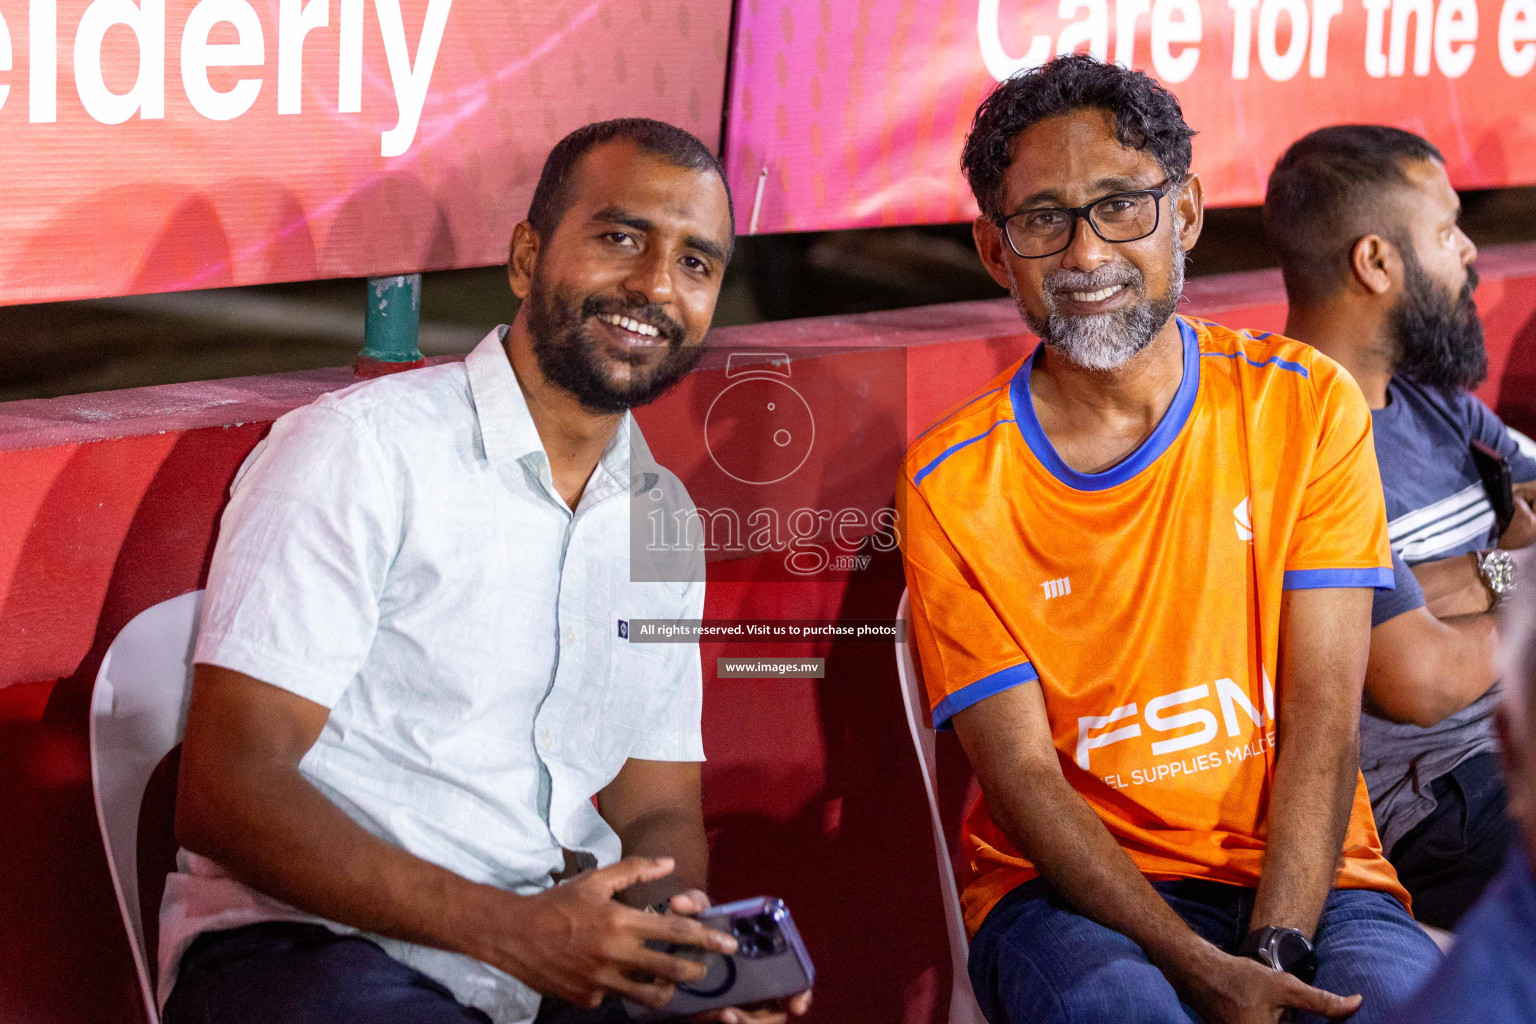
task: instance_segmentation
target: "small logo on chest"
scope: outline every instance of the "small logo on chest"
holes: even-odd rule
[[[629,622],[621,619],[617,621],[618,638],[627,639],[629,635]]]
[[[1235,508],[1233,512],[1235,521],[1235,526],[1238,538],[1243,541],[1251,541],[1253,537],[1250,506],[1250,499],[1246,497]]]
[[[1070,577],[1062,577],[1057,579],[1046,581],[1040,584],[1046,600],[1065,596],[1072,593]]]

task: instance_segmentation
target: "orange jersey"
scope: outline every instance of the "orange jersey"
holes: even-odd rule
[[[1274,693],[1283,589],[1392,586],[1384,501],[1373,446],[1370,412],[1355,382],[1337,365],[1307,345],[1276,336],[1255,337],[1180,317],[1185,373],[1158,428],[1128,457],[1102,473],[1080,474],[1061,461],[1037,422],[1029,390],[1032,355],[918,438],[905,457],[899,498],[912,627],[936,728],[976,702],[1015,685],[1040,685],[1063,772],[1146,876],[1204,878],[1253,888],[1259,880],[1274,762]],[[973,933],[999,898],[1037,873],[990,818],[983,800],[964,825],[964,910]],[[1358,780],[1337,886],[1383,890],[1409,902],[1380,848],[1364,780]]]

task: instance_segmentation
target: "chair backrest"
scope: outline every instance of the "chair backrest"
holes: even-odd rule
[[[975,1001],[968,974],[968,943],[950,851],[943,826],[938,797],[938,773],[936,737],[931,725],[927,699],[920,668],[910,643],[899,639],[895,646],[902,701],[921,772],[930,815],[947,930],[951,951],[953,976],[949,1018],[950,1024],[984,1024],[984,1018]],[[899,635],[906,637],[910,626],[908,593],[904,590],[898,606],[897,618],[902,624]]]
[[[144,930],[140,910],[138,870],[138,821],[146,787],[157,766],[182,738],[191,674],[190,660],[204,593],[198,590],[155,605],[133,618],[111,643],[100,667],[91,700],[89,744],[95,807],[109,867],[150,1024],[159,1024],[153,976],[146,958]]]

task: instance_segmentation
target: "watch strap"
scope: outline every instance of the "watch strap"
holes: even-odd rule
[[[1256,958],[1263,949],[1263,941],[1270,929],[1266,927],[1252,930],[1242,939],[1234,950],[1234,955],[1250,958]]]

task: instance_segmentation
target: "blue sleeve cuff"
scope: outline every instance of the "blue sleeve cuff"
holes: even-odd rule
[[[1335,588],[1370,588],[1382,590],[1393,590],[1396,584],[1391,566],[1376,568],[1288,570],[1283,575],[1283,589],[1289,590]]]
[[[1372,611],[1372,628],[1426,605],[1421,588],[1411,570],[1395,552],[1393,556],[1394,590],[1378,590],[1374,593]]]
[[[1017,685],[1038,680],[1038,674],[1031,664],[1027,661],[1006,668],[975,681],[948,695],[932,710],[932,722],[935,730],[951,729],[949,720],[958,712],[988,697]]]

